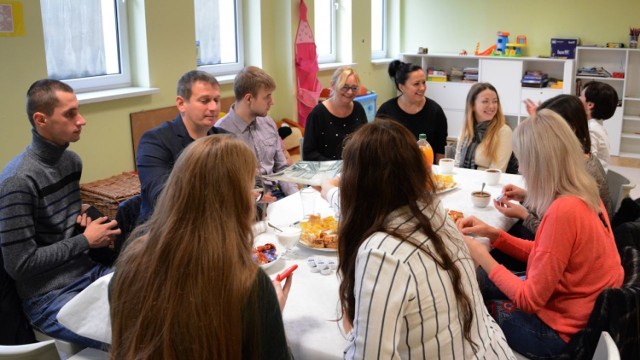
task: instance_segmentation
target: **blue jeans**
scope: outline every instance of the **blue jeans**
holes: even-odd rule
[[[57,314],[64,305],[93,282],[104,275],[113,272],[113,268],[107,267],[103,265],[96,265],[88,272],[77,280],[62,288],[51,291],[40,296],[29,299],[23,301],[23,308],[33,327],[39,331],[49,336],[84,346],[103,350],[107,349],[107,345],[99,341],[93,340],[79,335],[69,330],[57,322]]]
[[[537,315],[526,313],[516,307],[498,288],[488,277],[487,273],[480,268],[477,275],[484,300],[489,312],[501,328],[510,347],[514,350],[530,359],[552,359],[563,353],[567,345],[557,332],[544,323]]]

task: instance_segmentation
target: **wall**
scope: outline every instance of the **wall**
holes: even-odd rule
[[[458,0],[439,1],[433,0],[403,0],[401,48],[406,52],[416,53],[419,47],[428,47],[430,53],[459,53],[463,48],[471,55],[479,41],[481,51],[496,43],[496,31],[507,31],[511,33],[510,40],[514,42],[517,35],[527,35],[528,45],[525,56],[550,55],[550,37],[580,37],[582,44],[598,44],[603,45],[607,42],[621,42],[628,44],[629,27],[640,27],[640,2],[636,0],[616,0],[600,2],[577,0],[540,0],[536,1],[512,0],[486,0],[480,1]]]

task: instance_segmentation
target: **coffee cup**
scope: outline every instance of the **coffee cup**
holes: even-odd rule
[[[500,181],[501,173],[502,173],[500,169],[488,169],[486,170],[485,171],[485,182],[489,185],[498,185]]]
[[[454,159],[446,158],[444,158],[439,160],[439,164],[440,172],[443,174],[450,174],[453,172],[454,164]]]
[[[471,197],[471,198],[473,206],[480,208],[485,208],[489,203],[491,198],[491,194],[487,192],[479,191],[472,192]]]

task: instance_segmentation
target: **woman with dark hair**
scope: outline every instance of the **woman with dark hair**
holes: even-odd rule
[[[527,186],[525,205],[541,216],[542,220],[533,241],[520,239],[488,225],[473,216],[458,221],[458,226],[464,234],[487,237],[492,246],[527,264],[526,277],[522,278],[512,273],[492,257],[485,245],[470,237],[464,237],[472,257],[489,277],[482,284],[484,298],[504,332],[511,347],[528,358],[543,359],[554,359],[564,352],[571,338],[586,325],[598,296],[605,288],[616,288],[621,286],[624,274],[608,217],[602,214],[605,210],[599,198],[595,180],[586,171],[581,145],[572,130],[559,115],[549,109],[542,109],[519,125],[514,132],[514,152],[519,161],[521,172]]]
[[[512,147],[511,142],[512,130],[506,123],[497,91],[494,86],[489,83],[476,83],[470,89],[466,101],[465,122],[457,143],[455,159],[456,166],[474,169],[486,169],[495,168],[505,172],[512,153]]]
[[[618,95],[616,90],[610,85],[606,83],[595,81],[591,81],[585,85],[581,93],[581,100],[583,101],[588,117],[588,126],[591,138],[591,153],[597,156],[606,172],[610,158],[610,149],[609,138],[606,130],[601,122],[608,119],[614,115],[618,104]]]
[[[505,342],[504,335],[489,315],[483,303],[475,277],[474,266],[461,235],[435,195],[425,190],[435,187],[413,136],[405,127],[392,120],[377,120],[363,126],[348,140],[343,153],[343,168],[340,180],[341,216],[339,231],[339,271],[341,278],[340,293],[345,329],[351,330],[345,355],[346,359],[381,358],[421,359],[436,354],[440,358],[513,358],[513,354]],[[380,184],[394,184],[381,191]]]
[[[586,170],[597,182],[600,197],[604,204],[610,220],[613,216],[611,198],[606,180],[606,173],[597,157],[590,152],[591,144],[589,131],[587,123],[587,114],[581,100],[577,96],[562,94],[549,99],[536,106],[530,99],[525,102],[532,117],[538,110],[549,109],[561,116],[573,131],[580,143],[584,154]],[[503,188],[504,200],[495,208],[506,216],[523,220],[522,225],[530,231],[531,235],[535,234],[540,223],[540,219],[536,214],[529,211],[524,207],[509,201],[514,200],[523,202],[527,195],[527,191],[512,184],[508,184]]]
[[[279,281],[273,283],[252,259],[252,224],[255,209],[253,192],[256,158],[247,145],[237,138],[219,135],[201,138],[189,145],[179,157],[160,196],[150,220],[135,230],[130,244],[119,258],[111,285],[112,359],[290,359],[281,314],[290,286],[290,280],[282,288]]]
[[[435,154],[434,164],[444,157],[447,135],[447,119],[440,105],[433,100],[425,96],[426,88],[426,74],[420,66],[395,60],[389,64],[388,71],[389,76],[393,79],[396,87],[401,93],[398,97],[392,98],[381,105],[377,112],[376,116],[386,116],[399,122],[408,128],[417,140],[420,134],[426,134],[427,140],[433,149]]]

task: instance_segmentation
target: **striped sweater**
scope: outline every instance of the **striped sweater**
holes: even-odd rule
[[[474,265],[461,234],[446,214],[440,203],[426,207],[424,211],[431,219],[432,225],[443,239],[462,275],[462,285],[472,302],[474,316],[470,335],[478,348],[475,354],[471,345],[463,338],[463,326],[450,275],[436,264],[432,258],[414,244],[381,232],[374,234],[360,246],[356,262],[355,285],[355,310],[354,325],[345,354],[345,359],[424,359],[428,358],[447,359],[514,359],[513,355],[500,328],[487,312],[476,279]],[[405,207],[388,215],[389,226],[404,232],[412,228],[416,221]],[[432,243],[428,237],[420,231],[409,235],[415,242],[427,247],[435,254]]]
[[[32,142],[25,151],[9,162],[0,175],[0,241],[5,268],[8,274],[15,280],[19,296],[23,299],[29,299],[68,285],[90,270],[94,264],[88,256],[89,243],[85,236],[76,232],[76,218],[80,211],[81,203],[79,187],[82,165],[78,155],[45,140],[33,131]]]

